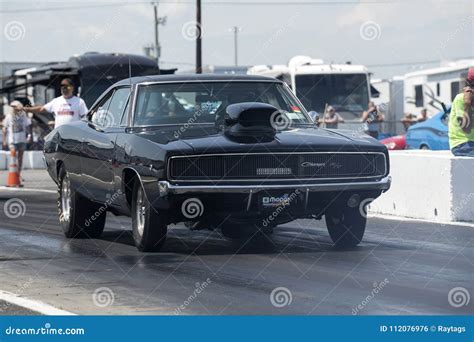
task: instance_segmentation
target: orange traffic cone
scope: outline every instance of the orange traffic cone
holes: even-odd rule
[[[17,161],[16,152],[15,150],[10,150],[9,171],[6,187],[21,187],[21,184],[20,179],[18,173],[18,165]]]

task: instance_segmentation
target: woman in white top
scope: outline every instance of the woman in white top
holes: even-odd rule
[[[30,120],[23,109],[22,103],[18,101],[13,101],[10,105],[14,111],[11,114],[7,115],[3,122],[3,137],[2,142],[3,148],[9,147],[10,151],[14,151],[17,155],[18,159],[18,174],[20,175],[22,164],[23,154],[26,148],[28,131],[31,124]]]

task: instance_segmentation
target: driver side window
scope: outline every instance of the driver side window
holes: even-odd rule
[[[106,116],[111,99],[111,94],[112,96],[113,91],[110,91],[100,103],[93,110],[91,114],[91,118],[90,121],[94,124],[100,126],[102,125],[103,118]]]

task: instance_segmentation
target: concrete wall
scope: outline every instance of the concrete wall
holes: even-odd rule
[[[23,161],[23,169],[45,169],[46,167],[43,158],[43,151],[25,151]],[[7,170],[8,166],[9,152],[7,151],[0,151],[0,170]]]
[[[6,170],[7,166],[7,153],[6,155],[5,151],[0,151],[0,170]]]
[[[43,152],[41,151],[27,151],[24,153],[23,164],[23,169],[46,169],[46,165],[43,159]]]
[[[460,157],[455,157],[448,151],[428,151],[415,150],[411,151],[396,151],[390,152],[392,183],[392,188],[371,204],[369,212],[378,213],[444,222],[461,221],[474,222],[474,158]]]

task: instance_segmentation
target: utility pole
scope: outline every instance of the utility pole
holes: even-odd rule
[[[197,35],[196,40],[196,73],[198,74],[202,73],[202,32],[201,27],[202,29],[201,12],[201,0],[196,0],[196,31]]]
[[[231,30],[234,34],[234,60],[235,66],[238,66],[238,32],[242,31],[241,30],[241,28],[237,26],[233,26],[231,29]]]
[[[158,17],[158,1],[154,1],[152,2],[154,9],[154,25],[155,41],[154,46],[156,62],[158,67],[158,70],[160,70],[160,65],[161,47],[159,43],[159,25],[165,25],[167,17],[166,16],[162,17]]]

